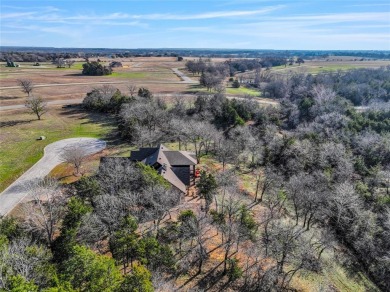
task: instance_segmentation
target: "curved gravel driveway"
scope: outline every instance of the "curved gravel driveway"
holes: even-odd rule
[[[43,178],[50,173],[53,168],[62,162],[61,159],[61,153],[65,147],[71,147],[79,145],[84,148],[86,155],[90,155],[101,151],[106,148],[106,142],[92,138],[71,138],[58,141],[48,145],[44,149],[44,156],[26,172],[7,188],[0,194],[0,217],[8,214],[20,202],[29,194],[25,186],[32,181],[39,178]]]

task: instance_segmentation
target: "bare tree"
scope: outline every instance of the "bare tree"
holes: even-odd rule
[[[25,220],[24,225],[26,229],[47,242],[48,246],[51,246],[54,240],[54,236],[58,231],[58,224],[64,213],[65,197],[62,192],[57,181],[52,179],[42,179],[31,183],[26,186],[28,188],[29,194],[33,200],[33,204],[27,203],[24,208]]]
[[[102,93],[103,99],[109,99],[114,95],[117,90],[118,89],[110,85],[106,84],[97,89]]]
[[[214,87],[214,89],[219,88],[219,87],[222,83],[224,80],[224,76],[215,72],[216,73],[203,72],[200,78],[200,84],[205,87],[206,87],[208,91],[211,91]]]
[[[225,202],[225,198],[227,194],[231,193],[235,193],[238,192],[239,187],[238,186],[238,178],[234,171],[232,170],[228,170],[220,172],[219,172],[216,177],[217,185],[218,183],[219,190],[222,195],[221,202],[221,210],[218,210],[218,205],[216,197],[215,196],[216,206],[216,210],[222,213],[224,213]]]
[[[196,237],[195,235],[196,242],[196,246],[195,251],[197,255],[198,265],[198,273],[200,274],[202,271],[202,269],[204,262],[208,257],[208,255],[206,243],[210,237],[211,225],[208,218],[207,217],[206,213],[201,213],[197,219],[196,226]]]
[[[146,145],[151,147],[160,141],[161,141],[162,137],[163,137],[163,133],[159,128],[149,129],[146,127],[138,124],[134,126],[133,127],[133,135],[135,142],[136,145],[142,147],[146,146]]]
[[[41,120],[41,116],[45,113],[47,112],[47,103],[40,97],[36,97],[32,96],[27,98],[25,105],[30,111],[30,113],[34,114],[37,116],[38,120]]]
[[[345,182],[334,186],[334,191],[327,194],[329,197],[328,202],[330,206],[328,207],[331,212],[332,220],[338,227],[346,229],[355,222],[355,218],[362,213],[362,205],[363,203],[358,195],[357,195],[353,185],[349,182]]]
[[[153,133],[157,129],[164,123],[167,113],[160,108],[158,106],[155,102],[146,102],[143,100],[138,102],[129,104],[124,104],[121,110],[120,115],[124,122],[130,125],[138,124],[139,125],[146,128],[149,133]]]
[[[384,170],[379,172],[378,175],[379,180],[383,183],[382,184],[386,190],[386,193],[388,197],[390,194],[390,169],[388,170]]]
[[[259,67],[256,67],[255,72],[254,82],[255,86],[259,88],[260,87],[261,79],[261,66],[257,66]]]
[[[186,115],[187,107],[187,106],[184,99],[179,95],[175,95],[174,98],[174,104],[172,110],[171,108],[171,113],[181,118],[182,118]]]
[[[233,256],[238,250],[238,246],[237,242],[239,239],[239,225],[237,221],[238,212],[240,208],[240,198],[235,194],[229,194],[223,205],[224,215],[226,213],[225,224],[221,225],[222,237],[222,246],[224,250],[224,273],[228,272],[227,271],[227,265],[229,257]],[[233,254],[229,253],[236,242],[237,249]]]
[[[127,87],[131,97],[134,97],[136,95],[137,91],[137,86],[133,84],[129,84]]]
[[[121,221],[128,213],[126,209],[125,203],[124,199],[116,195],[103,194],[98,196],[94,199],[94,203],[95,207],[94,212],[89,218],[87,216],[83,223],[82,230],[84,234],[82,234],[83,239],[87,242],[91,244],[95,244],[95,242],[90,242],[91,238],[97,238],[102,239],[112,235],[116,231],[120,228]]]
[[[33,82],[29,79],[20,79],[16,81],[21,88],[21,90],[29,96],[31,96],[30,95],[34,88],[34,86]]]
[[[182,144],[187,145],[188,137],[187,139],[187,134],[186,129],[187,131],[186,123],[181,119],[172,118],[174,119],[168,120],[167,121],[165,131],[165,132],[169,134],[170,137],[179,143],[179,150],[182,150]]]
[[[265,243],[270,254],[275,260],[276,264],[275,268],[279,279],[278,284],[282,289],[286,287],[297,272],[302,269],[317,270],[320,268],[309,240],[305,238],[304,229],[292,226],[284,223],[280,220],[274,220],[269,227],[269,235],[268,239]]]
[[[142,186],[142,176],[138,169],[134,165],[131,161],[121,159],[120,157],[116,158],[112,157],[100,165],[98,174],[97,179],[101,188],[103,193],[113,195],[117,195],[125,191],[132,190],[138,191]]]
[[[75,62],[74,60],[67,60],[66,63],[66,67],[67,65],[69,69]]]
[[[221,141],[217,150],[217,155],[218,159],[222,164],[223,169],[224,171],[227,163],[235,161],[239,153],[238,152],[236,147],[237,145],[232,142],[231,141],[226,139]]]
[[[263,157],[263,151],[264,153],[262,142],[254,137],[253,136],[248,139],[248,141],[246,147],[250,154],[250,161],[249,166],[253,168],[255,168],[259,165],[261,164]]]
[[[157,292],[176,291],[174,280],[166,277],[162,272],[154,271],[152,275],[152,280],[154,291]]]
[[[80,145],[77,145],[73,146],[69,146],[64,148],[61,155],[61,160],[64,162],[69,163],[73,165],[75,170],[73,175],[78,176],[80,173],[80,169],[85,158],[87,154],[85,149],[81,146]]]
[[[133,203],[134,208],[138,207],[139,211],[133,213],[137,214],[140,222],[144,222],[149,220],[153,220],[154,224],[154,228],[158,236],[160,224],[165,217],[168,216],[170,217],[170,210],[180,202],[181,196],[179,192],[159,186],[151,186],[144,190],[142,194],[138,194],[135,199],[136,199]]]
[[[0,287],[1,291],[8,291],[4,289],[9,284],[9,277],[16,274],[21,276],[28,281],[31,281],[40,286],[46,286],[50,280],[47,274],[47,270],[51,257],[47,249],[33,242],[29,238],[23,237],[14,240],[0,249]]]
[[[200,162],[200,158],[203,150],[207,149],[207,152],[210,148],[210,144],[217,135],[218,137],[217,131],[214,126],[206,122],[200,122],[195,121],[186,124],[184,128],[182,128],[186,137],[188,141],[192,143],[195,149],[195,154],[197,158],[198,163]]]
[[[58,58],[54,60],[54,64],[58,67],[56,68],[65,68],[66,62],[64,59],[65,58]]]

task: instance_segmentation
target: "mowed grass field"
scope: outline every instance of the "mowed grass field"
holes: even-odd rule
[[[117,128],[113,120],[109,116],[101,114],[88,114],[75,107],[70,108],[52,107],[46,114],[42,116],[42,120],[37,120],[36,117],[27,113],[23,110],[1,112],[0,131],[0,191],[2,191],[18,177],[28,169],[43,156],[43,150],[45,146],[53,142],[63,139],[77,137],[88,137],[99,138],[111,141],[113,132]],[[35,140],[40,136],[45,136],[47,140]]]
[[[249,88],[242,86],[239,88],[233,88],[229,83],[225,89],[225,93],[228,95],[237,96],[250,95],[254,97],[260,97],[260,91],[255,89]],[[205,88],[199,85],[190,85],[186,92],[189,93],[195,93],[199,92],[210,93],[216,93],[216,91],[214,90],[209,91]]]
[[[329,59],[307,60],[301,65],[296,64],[284,66],[278,66],[271,68],[271,72],[278,73],[286,74],[294,72],[300,72],[304,73],[317,74],[321,72],[326,72],[345,71],[353,69],[362,68],[378,68],[382,66],[390,66],[390,60],[363,60],[352,57],[335,57]]]

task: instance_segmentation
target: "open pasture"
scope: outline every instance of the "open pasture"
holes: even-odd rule
[[[129,84],[133,84],[139,87],[143,86],[148,88],[153,92],[160,93],[184,92],[187,86],[170,68],[184,67],[184,62],[177,62],[175,58],[171,57],[169,58],[159,58],[107,59],[101,58],[102,63],[108,65],[110,61],[117,61],[122,62],[123,67],[115,68],[113,75],[103,76],[85,76],[81,75],[82,65],[85,62],[81,59],[75,59],[75,64],[70,68],[56,68],[56,65],[47,62],[40,65],[42,66],[33,66],[33,63],[19,63],[20,67],[14,68],[5,67],[4,63],[0,63],[0,104],[4,106],[18,104],[23,104],[26,96],[20,89],[17,83],[17,79],[30,79],[35,85],[34,94],[42,97],[48,101],[70,99],[78,99],[82,98],[93,88],[103,84],[111,84],[125,93]]]
[[[377,60],[365,59],[350,57],[332,57],[325,59],[321,59],[305,60],[305,63],[300,65],[296,64],[284,66],[278,66],[271,69],[272,72],[277,73],[287,74],[295,72],[308,73],[313,74],[317,74],[321,72],[334,72],[339,70],[344,71],[352,69],[363,68],[377,68],[390,65],[390,60]]]

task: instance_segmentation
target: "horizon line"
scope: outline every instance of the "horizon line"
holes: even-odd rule
[[[16,46],[8,45],[0,45],[0,48],[31,48],[40,49],[38,48],[47,49],[91,49],[114,50],[220,50],[243,51],[321,51],[325,52],[340,51],[379,51],[390,52],[390,49],[336,49],[338,48],[332,49],[325,49],[327,50],[321,49],[269,49],[247,48],[202,48],[180,47],[171,47],[173,48],[165,47],[158,47],[122,48],[97,47],[63,47],[45,46],[21,45]]]

